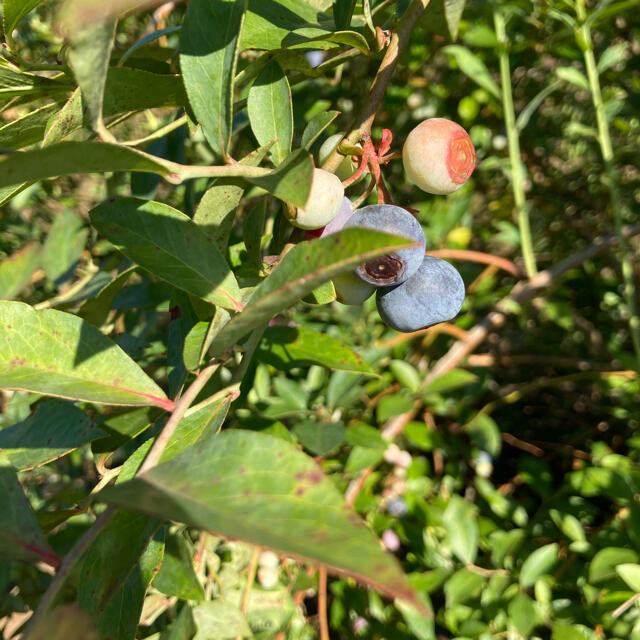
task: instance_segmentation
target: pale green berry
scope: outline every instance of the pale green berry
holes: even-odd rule
[[[344,304],[351,305],[358,305],[364,302],[375,292],[376,288],[372,285],[363,281],[351,272],[347,272],[337,276],[333,279],[333,283],[338,301]]]
[[[311,189],[306,206],[295,209],[287,209],[287,214],[291,223],[297,227],[308,230],[317,229],[325,226],[339,213],[344,197],[344,188],[339,178],[332,173],[316,168],[313,172],[313,176]]]

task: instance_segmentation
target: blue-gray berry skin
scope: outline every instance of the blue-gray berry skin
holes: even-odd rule
[[[417,272],[402,284],[391,288],[377,290],[377,307],[383,322],[392,328],[402,332],[413,332],[452,319],[459,313],[465,296],[464,282],[455,268],[446,261],[430,256],[425,256],[421,265]]]
[[[386,287],[396,285],[405,281],[417,271],[424,257],[425,245],[425,237],[421,226],[414,216],[403,208],[392,205],[383,204],[366,206],[353,212],[344,225],[344,229],[357,227],[371,229],[405,237],[418,243],[417,246],[399,250],[393,253],[377,258],[358,267],[355,272],[362,280],[377,287]]]

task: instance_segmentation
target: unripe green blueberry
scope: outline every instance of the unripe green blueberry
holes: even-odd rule
[[[363,281],[352,273],[347,272],[336,276],[333,280],[333,284],[336,292],[337,300],[342,303],[348,305],[359,305],[366,301],[375,292],[376,287]]]
[[[320,165],[323,165],[329,157],[338,146],[345,135],[341,133],[337,133],[326,139],[321,146],[318,152],[318,160]],[[351,159],[351,157],[345,157],[334,173],[343,181],[350,177],[355,172],[356,168]],[[357,146],[360,147],[359,143]]]
[[[313,172],[312,187],[305,207],[299,207],[295,209],[286,209],[291,224],[302,229],[317,229],[325,226],[336,216],[340,209],[344,198],[344,189],[340,180],[337,176],[329,172],[316,168]]]
[[[460,188],[472,173],[475,167],[475,151],[472,141],[464,128],[452,121],[442,118],[432,118],[424,121],[414,128],[406,138],[402,153],[404,168],[410,180],[425,192],[438,195],[450,194]]]

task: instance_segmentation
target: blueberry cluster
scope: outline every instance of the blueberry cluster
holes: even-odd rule
[[[382,256],[357,267],[353,273],[344,274],[333,281],[339,300],[346,304],[361,304],[375,292],[378,310],[383,321],[392,328],[402,332],[416,331],[453,318],[458,314],[463,303],[465,291],[463,280],[457,270],[446,261],[425,255],[425,237],[421,226],[413,215],[401,207],[385,204],[368,206],[352,212],[348,201],[346,197],[341,212],[324,231],[323,235],[354,227],[372,229],[404,237],[416,242],[415,246]]]

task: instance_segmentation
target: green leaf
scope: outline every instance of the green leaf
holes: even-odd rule
[[[424,395],[436,393],[441,394],[446,393],[473,383],[478,379],[477,375],[463,369],[453,369],[438,377],[427,385],[422,391]]]
[[[616,577],[616,566],[624,564],[634,564],[638,562],[639,556],[634,550],[620,547],[607,547],[597,552],[591,561],[589,568],[589,583],[596,584]]]
[[[457,38],[459,25],[465,5],[466,0],[444,0],[444,13],[449,33],[454,41]]]
[[[91,618],[74,603],[59,606],[48,612],[40,618],[29,634],[30,640],[100,640],[100,635]]]
[[[133,266],[123,271],[101,289],[96,296],[84,302],[77,313],[78,316],[97,327],[101,327],[106,320],[111,309],[112,303],[116,296],[129,279],[137,270],[137,266]]]
[[[466,47],[459,45],[450,45],[443,47],[441,51],[454,57],[460,70],[472,80],[485,89],[495,97],[500,100],[502,96],[501,89],[493,79],[489,71],[483,61],[474,54]]]
[[[426,615],[421,611],[401,600],[396,600],[394,603],[396,607],[401,613],[408,627],[414,638],[418,640],[436,640],[435,627],[433,609],[429,596],[425,593],[421,593],[418,595],[425,609],[429,611],[429,615]]]
[[[12,120],[0,128],[0,146],[9,149],[13,149],[17,150],[36,143],[42,139],[46,130],[46,126],[51,116],[59,111],[61,106],[55,103],[45,105],[18,118]]]
[[[402,597],[417,605],[415,596],[395,559],[382,551],[375,537],[346,504],[341,494],[315,463],[292,445],[278,438],[259,433],[233,429],[206,438],[169,462],[156,467],[130,481],[104,490],[100,495],[106,501],[243,540],[317,563],[350,576],[393,597]]]
[[[589,90],[589,83],[585,75],[579,70],[573,67],[557,67],[555,70],[556,74],[559,78],[577,86],[582,89]]]
[[[16,472],[8,464],[5,458],[0,455],[0,503],[4,506],[0,511],[0,560],[12,562],[17,560],[31,562],[44,561],[55,567],[59,566],[59,561],[40,530],[35,516],[27,500],[19,483]]]
[[[388,446],[389,442],[383,439],[378,429],[372,426],[362,423],[358,423],[347,428],[345,435],[346,441],[353,447],[357,446],[384,451]]]
[[[538,579],[542,576],[549,573],[558,560],[558,543],[552,543],[543,546],[535,550],[525,559],[520,570],[520,583],[524,588],[533,586]]]
[[[63,142],[40,149],[10,155],[0,162],[0,187],[14,186],[20,183],[80,173],[90,173],[114,171],[138,171],[155,173],[164,177],[171,182],[180,182],[181,178],[173,173],[171,163],[137,150],[113,144],[94,142]]]
[[[266,323],[275,315],[293,304],[323,282],[337,275],[373,258],[414,244],[409,240],[375,231],[368,231],[364,233],[359,229],[348,229],[332,235],[309,242],[301,242],[285,255],[281,262],[274,270],[256,289],[243,312],[234,316],[213,341],[213,355],[220,354],[251,330]]]
[[[68,25],[69,39],[69,47],[67,53],[68,61],[81,92],[84,106],[87,114],[88,123],[92,130],[105,140],[110,140],[114,138],[106,129],[103,118],[103,101],[110,56],[115,36],[116,20],[97,20],[81,25]]]
[[[223,178],[217,180],[204,194],[193,217],[193,221],[201,228],[211,241],[216,243],[222,253],[226,252],[230,235],[235,218],[236,211],[246,187],[246,182],[236,178]],[[238,163],[248,166],[258,166],[269,150],[272,143],[270,142],[247,155]]]
[[[238,638],[252,637],[252,632],[244,616],[239,609],[222,600],[222,599],[200,603],[191,610],[197,632],[192,640],[234,640]]]
[[[312,421],[306,421],[295,424],[294,432],[301,444],[312,453],[321,457],[336,448],[344,442],[346,429],[342,423],[320,423]]]
[[[282,163],[291,150],[293,135],[293,110],[290,87],[286,76],[277,62],[271,61],[264,68],[258,76],[248,93],[247,104],[247,110],[252,131],[259,143],[263,145],[275,140],[270,152],[271,157],[276,165]]]
[[[190,605],[188,603],[184,603],[178,615],[171,625],[164,630],[160,636],[160,640],[192,640],[196,632],[195,624],[193,618]]]
[[[114,516],[85,553],[78,588],[78,603],[91,617],[97,625],[103,638],[134,639],[142,611],[145,594],[149,584],[158,571],[162,562],[164,546],[164,534],[158,521],[136,513],[121,511]]]
[[[104,431],[95,427],[85,413],[70,403],[58,400],[46,400],[37,406],[36,411],[26,419],[0,431],[0,453],[4,453],[12,465],[19,470],[29,470],[60,458],[82,445],[105,435]]]
[[[349,28],[356,4],[356,0],[333,0],[333,14],[335,25],[337,29],[345,29]]]
[[[522,637],[529,637],[530,633],[537,624],[536,617],[536,612],[533,600],[527,594],[520,593],[509,603],[508,612],[510,622]]]
[[[198,226],[187,216],[165,204],[133,198],[122,198],[104,202],[90,212],[91,223],[122,252],[139,265],[178,288],[225,308],[238,310],[242,308],[237,281],[221,254]]]
[[[49,233],[43,247],[42,258],[42,266],[49,279],[55,282],[59,280],[63,282],[71,277],[75,267],[85,246],[89,231],[81,218],[70,210],[66,209],[61,213],[56,215],[51,226]]]
[[[623,563],[615,567],[615,571],[626,584],[635,592],[640,592],[640,564]]]
[[[456,604],[465,602],[477,597],[480,593],[484,585],[485,580],[483,576],[467,569],[460,569],[451,576],[446,582],[444,586],[444,590],[446,598],[446,606],[449,608]],[[458,526],[462,525],[461,521]]]
[[[471,421],[464,426],[464,430],[467,432],[474,443],[483,450],[487,452],[494,458],[498,457],[501,450],[501,436],[499,428],[495,421],[488,415],[484,413],[478,413]]]
[[[21,71],[0,59],[0,97],[5,98],[20,96],[45,96],[49,97],[61,93],[67,93],[72,87],[67,80],[62,80],[52,79],[37,75]]]
[[[6,36],[13,49],[13,44],[12,33],[20,21],[31,11],[40,4],[44,0],[4,0],[3,5],[3,21],[4,31]]]
[[[93,326],[73,315],[55,310],[35,310],[28,305],[18,302],[0,302],[0,364],[0,387],[21,390],[90,402],[119,405],[154,405],[171,410],[173,404],[164,393],[125,352]]]
[[[298,149],[292,153],[278,166],[276,170],[264,176],[246,179],[250,182],[263,188],[282,200],[301,207],[306,205],[311,188],[313,169],[313,164],[310,154],[303,149]]]
[[[316,288],[303,298],[303,301],[312,305],[325,305],[335,301],[337,296],[334,285],[332,281],[327,281]]]
[[[603,73],[610,68],[626,60],[629,47],[629,43],[625,41],[625,42],[614,44],[608,47],[601,55],[597,65],[597,69],[599,73]]]
[[[41,258],[41,247],[36,243],[32,243],[24,247],[20,250],[0,262],[0,299],[14,299],[28,285],[33,275],[39,266]]]
[[[454,554],[465,564],[474,562],[477,554],[479,538],[479,532],[476,517],[476,510],[474,506],[459,496],[453,494],[442,516],[443,524],[447,532],[448,541]]]
[[[523,109],[519,114],[516,121],[516,127],[520,132],[527,126],[532,116],[545,99],[563,84],[559,81],[550,84],[535,95]]]
[[[374,369],[357,353],[335,338],[301,327],[274,326],[266,328],[261,345],[262,349],[257,353],[260,359],[266,361],[280,369],[284,369],[309,364],[319,364],[332,369],[375,374]]]
[[[389,366],[391,371],[396,379],[404,386],[414,393],[417,392],[420,386],[420,373],[409,363],[402,360],[392,360]]]
[[[303,132],[301,140],[301,146],[309,150],[311,146],[328,126],[340,115],[340,111],[333,111],[323,111],[312,118],[307,124]]]
[[[171,535],[166,539],[164,557],[161,569],[153,581],[153,586],[164,594],[186,600],[204,600],[204,591],[194,571],[192,553],[185,539],[180,535]]]
[[[226,159],[232,133],[233,99],[233,82],[239,50],[239,44],[248,0],[220,0],[213,2],[206,0],[192,0],[189,4],[182,27],[180,42],[180,64],[189,101],[208,142],[215,151]]]

